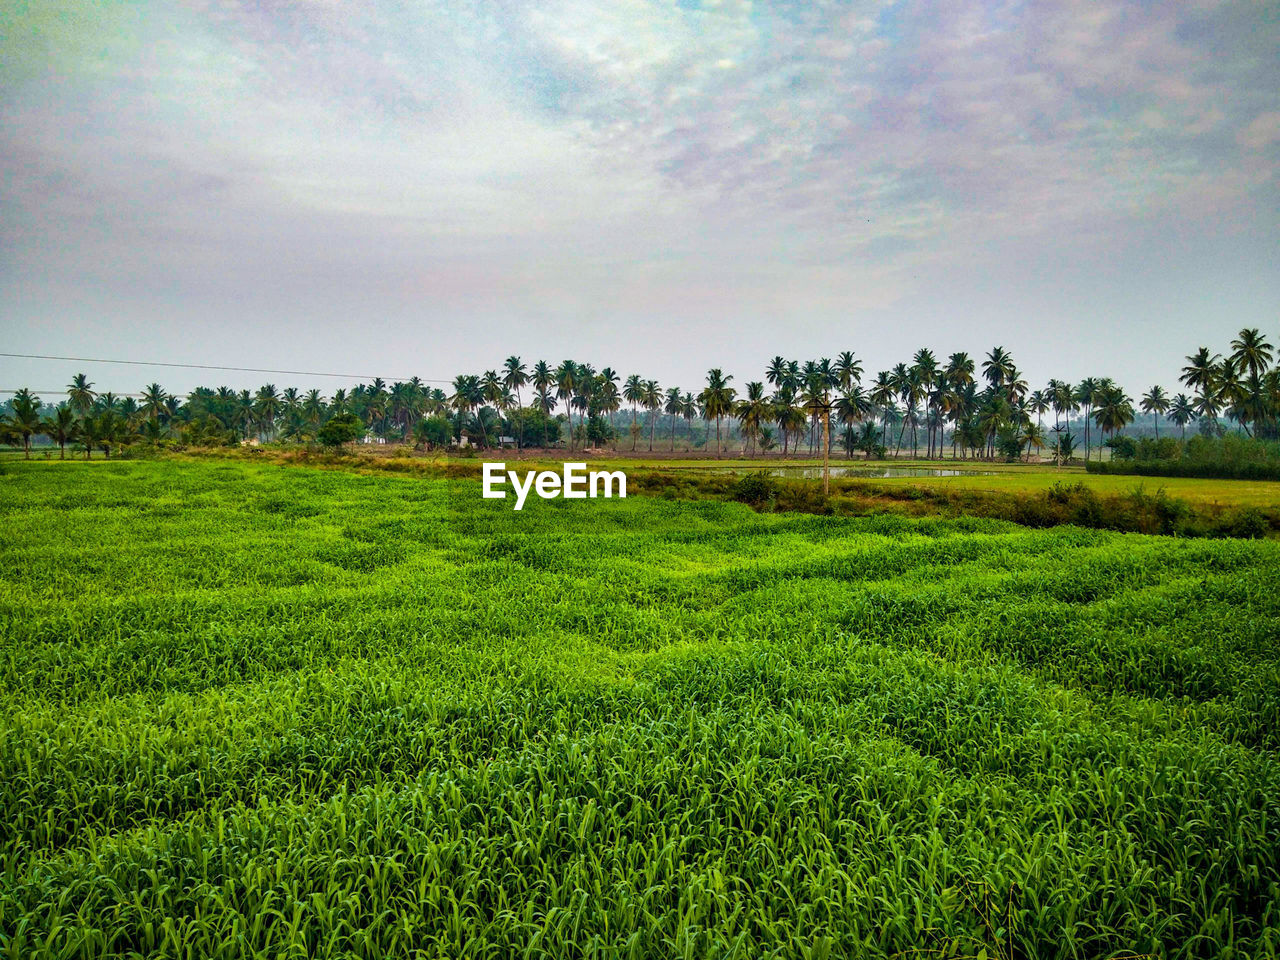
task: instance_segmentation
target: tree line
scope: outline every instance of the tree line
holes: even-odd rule
[[[705,430],[700,443],[710,446],[713,429],[717,457],[735,432],[743,455],[829,456],[833,440],[850,456],[920,455],[921,438],[925,457],[1016,457],[1047,449],[1058,460],[1071,459],[1082,443],[1086,460],[1143,413],[1151,415],[1157,438],[1162,418],[1184,433],[1193,422],[1208,436],[1225,432],[1222,417],[1253,438],[1276,438],[1280,400],[1280,372],[1272,345],[1255,329],[1243,329],[1224,355],[1203,347],[1187,357],[1178,381],[1190,391],[1171,394],[1156,384],[1135,401],[1110,377],[1088,377],[1076,383],[1051,378],[1042,389],[1031,390],[1009,352],[997,345],[979,361],[962,351],[941,359],[928,349],[869,378],[853,353],[803,362],[776,356],[766,366],[762,380],[747,381],[740,392],[721,368],[710,369],[698,393],[574,360],[528,364],[512,355],[498,369],[456,376],[448,391],[416,379],[388,384],[379,379],[325,396],[318,390],[278,389],[268,382],[255,391],[199,386],[182,399],[151,382],[137,397],[97,391],[84,373],[75,376],[61,401],[49,405],[27,388],[16,392],[0,417],[0,438],[30,453],[33,437],[45,436],[65,454],[69,444],[87,456],[134,443],[172,440],[195,446],[253,441],[336,442],[363,437],[405,442],[431,449],[455,444],[580,447],[629,441],[632,450],[674,448],[679,424],[693,441],[695,421]]]

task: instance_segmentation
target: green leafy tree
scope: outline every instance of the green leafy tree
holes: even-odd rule
[[[351,413],[341,413],[332,417],[322,425],[318,433],[318,440],[322,445],[336,450],[362,436],[364,432],[364,426],[360,419]]]
[[[413,429],[413,437],[415,444],[428,450],[447,446],[453,438],[453,428],[448,418],[440,414],[436,414],[418,420]]]

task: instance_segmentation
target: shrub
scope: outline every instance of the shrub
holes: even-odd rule
[[[320,429],[318,433],[318,439],[320,443],[329,448],[336,449],[346,443],[356,440],[363,432],[363,423],[353,414],[347,413],[336,415],[326,422]]]
[[[756,471],[742,476],[735,481],[729,492],[730,498],[736,501],[748,504],[757,509],[767,506],[772,507],[776,501],[778,492],[778,482],[765,471]]]
[[[1270,529],[1270,524],[1265,516],[1258,509],[1251,507],[1242,507],[1224,514],[1218,529],[1222,535],[1238,538],[1251,539],[1257,539],[1266,536]]]
[[[1085,467],[1090,473],[1177,477],[1256,480],[1280,480],[1280,442],[1259,440],[1230,434],[1222,437],[1195,436],[1183,444],[1170,438],[1163,438],[1159,441],[1145,440],[1137,444],[1132,458],[1088,463]]]

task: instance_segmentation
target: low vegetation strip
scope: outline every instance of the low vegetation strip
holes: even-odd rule
[[[1091,461],[1085,465],[1090,474],[1132,475],[1158,477],[1177,477],[1211,479],[1270,481],[1280,481],[1280,463],[1262,462],[1222,463],[1181,460],[1155,460],[1122,459],[1113,461]]]
[[[1171,494],[1158,485],[1149,489],[1140,483],[1100,488],[1086,474],[1067,474],[1065,479],[1049,468],[1016,468],[990,477],[975,475],[907,483],[836,477],[827,496],[813,480],[787,480],[757,469],[741,474],[741,465],[718,466],[713,460],[671,467],[654,462],[598,461],[608,470],[624,470],[629,482],[628,493],[682,500],[714,499],[739,501],[763,512],[796,512],[849,516],[895,513],[910,516],[976,516],[1008,520],[1035,528],[1068,524],[1100,529],[1193,537],[1265,537],[1280,531],[1280,485],[1209,484]],[[481,478],[484,461],[472,458],[393,456],[324,453],[305,449],[253,448],[249,450],[205,450],[177,457],[179,461],[251,462],[454,479]],[[545,461],[547,468],[562,468],[561,462]],[[522,467],[544,462],[528,461]]]
[[[746,503],[761,511],[789,511],[850,516],[896,513],[911,515],[975,516],[1002,519],[1033,527],[1072,525],[1101,529],[1189,537],[1264,537],[1280,530],[1280,504],[1270,507],[1193,503],[1167,494],[1162,489],[1148,490],[1140,486],[1121,493],[1100,493],[1078,480],[1057,482],[1043,490],[989,490],[922,483],[901,484],[839,478],[832,479],[829,496],[813,481],[780,480],[762,471],[739,476],[640,471],[634,474],[634,489],[670,498],[718,497]]]
[[[6,536],[0,547],[0,953],[8,957],[491,956],[570,957],[958,955],[1000,957],[1269,957],[1280,948],[1280,542],[1130,536],[1069,526],[1037,531],[991,518],[766,514],[723,500],[532,500],[521,513],[479,496],[479,481],[220,461],[6,465],[0,496]]]
[[[1169,438],[1158,441],[1147,438],[1138,441],[1121,437],[1113,447],[1113,459],[1105,462],[1090,462],[1086,464],[1089,473],[1259,481],[1280,481],[1280,442],[1228,435],[1221,437],[1194,437],[1183,445]]]

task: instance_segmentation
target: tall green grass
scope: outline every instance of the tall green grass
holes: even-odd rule
[[[1021,957],[1276,957],[1280,948],[1280,544],[1273,541],[1189,541],[1064,527],[1035,531],[997,520],[759,514],[736,502],[531,501],[521,513],[479,497],[479,483],[228,463],[6,464],[0,480],[0,814],[0,955],[11,957],[827,957],[895,955]]]

